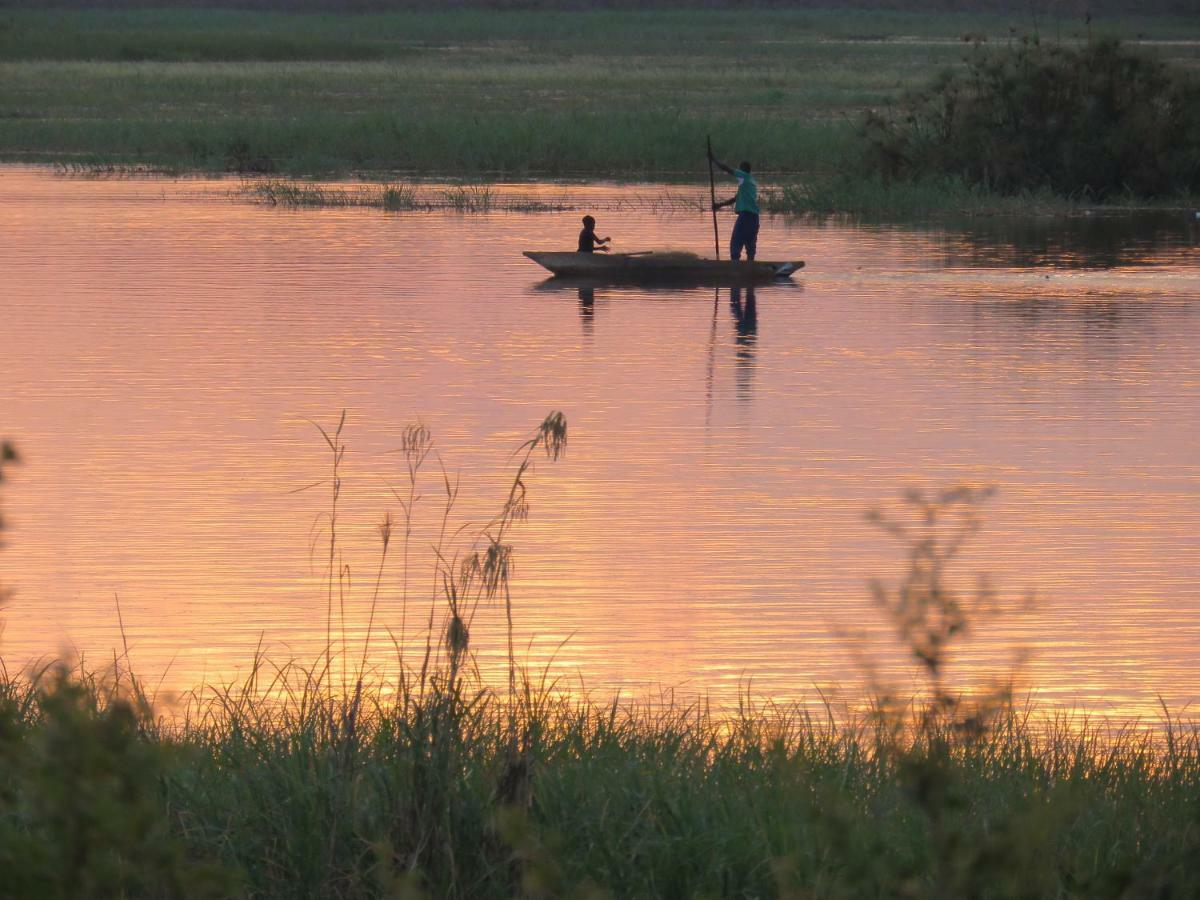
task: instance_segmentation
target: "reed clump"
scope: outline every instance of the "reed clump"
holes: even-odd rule
[[[1166,714],[1156,730],[1067,716],[1039,717],[1015,704],[1005,689],[964,697],[949,680],[955,643],[1003,606],[989,588],[959,592],[947,573],[960,547],[978,532],[987,491],[970,487],[906,498],[901,514],[871,518],[908,549],[909,563],[897,581],[872,585],[880,609],[927,677],[926,695],[904,711],[880,679],[875,702],[856,714],[815,716],[808,708],[743,700],[735,710],[712,710],[707,703],[593,698],[519,665],[513,648],[512,539],[529,515],[535,464],[556,459],[566,450],[567,421],[555,412],[518,447],[502,504],[494,519],[468,532],[449,525],[459,489],[422,425],[407,428],[397,452],[404,481],[391,489],[397,507],[378,526],[380,562],[361,646],[347,631],[343,609],[350,583],[339,552],[345,418],[320,432],[331,456],[323,524],[328,541],[327,650],[309,665],[257,657],[242,683],[196,690],[167,716],[156,711],[122,656],[105,673],[59,667],[0,677],[0,894],[15,896],[529,897],[774,896],[861,897],[1191,896],[1200,888],[1200,731]],[[408,577],[414,516],[431,485],[441,497],[431,593]],[[508,634],[505,684],[488,684],[475,653],[480,609],[498,610]],[[377,667],[371,639],[383,631],[396,651],[395,666]],[[386,560],[404,558],[398,585],[384,577]]]
[[[420,209],[424,207],[418,200],[415,188],[399,185],[386,184],[378,186],[365,186],[357,189],[325,186],[309,182],[276,180],[245,182],[236,195],[269,205],[298,208],[307,207],[370,207],[393,211]]]

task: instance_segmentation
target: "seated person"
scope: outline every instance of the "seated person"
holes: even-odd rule
[[[609,252],[610,248],[605,245],[611,242],[611,237],[598,238],[595,233],[595,219],[589,215],[585,215],[582,220],[584,226],[579,235],[577,251],[584,253],[592,253],[597,249],[603,252]]]

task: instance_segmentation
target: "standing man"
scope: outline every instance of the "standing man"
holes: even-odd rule
[[[751,164],[744,160],[737,169],[733,169],[715,158],[709,151],[709,160],[723,171],[738,180],[738,188],[735,197],[713,204],[714,210],[733,204],[737,217],[731,236],[730,255],[731,260],[740,260],[743,247],[749,261],[754,261],[759,227],[759,208],[757,202],[757,183],[751,175]]]

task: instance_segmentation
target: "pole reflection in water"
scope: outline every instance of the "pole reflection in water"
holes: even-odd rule
[[[712,319],[708,341],[706,374],[705,411],[705,431],[706,437],[710,435],[712,412],[715,366],[715,353],[717,330],[717,316],[719,305],[719,289],[714,288]]]

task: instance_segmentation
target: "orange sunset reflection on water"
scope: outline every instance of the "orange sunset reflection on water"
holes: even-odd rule
[[[326,642],[327,484],[329,452],[313,422],[330,429],[347,410],[338,531],[349,572],[344,641],[360,653],[379,561],[378,524],[406,489],[398,449],[405,426],[421,421],[461,488],[450,526],[487,521],[505,499],[515,449],[549,410],[562,409],[570,426],[568,455],[539,463],[529,481],[530,518],[514,530],[517,643],[523,660],[597,694],[642,695],[666,686],[733,704],[741,690],[777,700],[856,699],[864,689],[860,653],[903,686],[911,675],[865,587],[869,577],[900,578],[904,554],[863,515],[913,486],[936,489],[958,481],[996,485],[982,532],[955,567],[964,586],[985,571],[1014,607],[960,649],[954,671],[963,684],[1003,677],[1024,653],[1019,684],[1042,704],[1152,717],[1160,696],[1176,711],[1200,697],[1200,305],[1196,226],[1178,215],[1137,222],[974,223],[968,230],[764,221],[759,256],[807,259],[796,284],[744,292],[551,285],[519,251],[571,246],[581,212],[395,213],[349,208],[292,211],[231,199],[236,181],[67,179],[39,169],[0,170],[2,296],[0,430],[25,457],[4,485],[5,538],[0,581],[11,589],[0,648],[9,667],[64,651],[103,663],[121,645],[117,597],[134,668],[169,692],[245,674],[259,642],[273,658],[316,659]],[[711,253],[711,228],[693,187],[523,185],[497,189],[589,208],[621,250],[667,247]],[[376,620],[403,644],[427,617],[444,482],[432,459],[422,477],[410,552],[406,613],[400,551],[390,548]],[[471,633],[485,673],[496,674],[505,654],[502,610],[483,609]],[[382,670],[395,663],[392,640],[377,630],[372,657]],[[1037,595],[1032,612],[1017,609],[1027,590]]]

